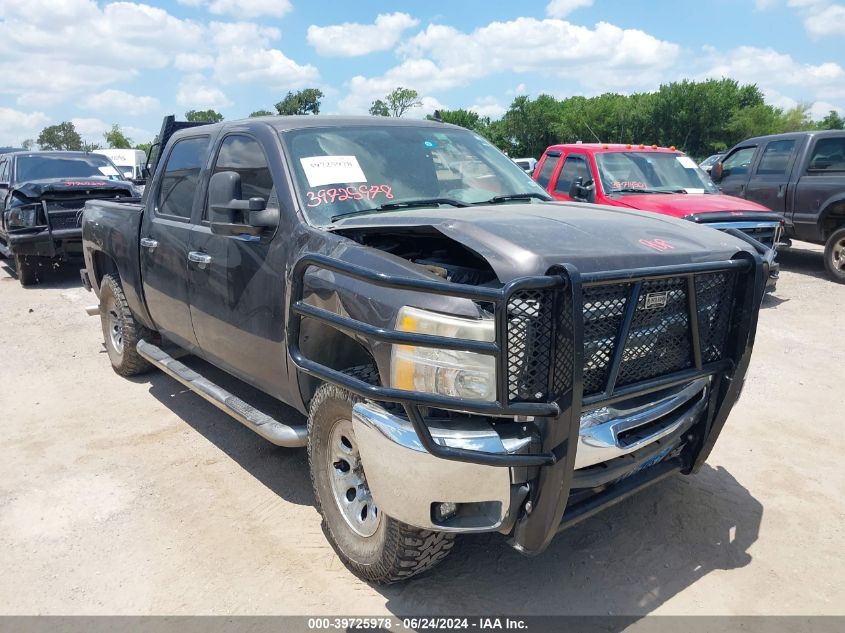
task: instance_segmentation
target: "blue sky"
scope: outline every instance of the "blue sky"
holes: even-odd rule
[[[365,113],[371,101],[400,85],[417,89],[425,103],[408,116],[423,116],[437,107],[473,109],[484,115],[499,116],[517,94],[559,96],[654,90],[664,81],[727,76],[760,86],[770,102],[785,107],[807,102],[818,119],[831,108],[845,114],[845,4],[832,0],[719,0],[693,1],[554,0],[498,3],[480,0],[413,2],[362,1],[351,3],[293,0],[188,0],[133,2],[82,0],[0,0],[0,146],[35,137],[43,126],[70,119],[87,139],[101,142],[104,129],[118,122],[136,142],[151,140],[164,114],[214,107],[231,120],[272,105],[288,91],[314,85],[324,90],[323,113]]]

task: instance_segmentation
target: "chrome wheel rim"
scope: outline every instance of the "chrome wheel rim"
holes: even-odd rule
[[[832,264],[835,269],[841,272],[845,272],[845,238],[842,238],[833,245],[832,254]]]
[[[358,535],[366,538],[372,536],[378,528],[381,517],[369,491],[352,425],[349,420],[337,420],[330,433],[328,448],[328,472],[335,503],[348,526]]]
[[[115,351],[119,354],[123,354],[123,331],[124,327],[123,320],[117,313],[113,306],[108,310],[108,331],[111,344]]]

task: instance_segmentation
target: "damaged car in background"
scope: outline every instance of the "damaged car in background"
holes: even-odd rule
[[[0,155],[0,256],[13,257],[18,279],[23,286],[35,284],[44,271],[64,261],[82,261],[81,222],[85,201],[93,199],[116,199],[136,196],[138,192],[131,183],[125,181],[108,158],[85,152],[51,151],[36,152],[20,151]]]
[[[195,127],[162,138],[162,151],[142,203],[90,200],[83,219],[84,284],[99,297],[88,313],[99,315],[109,360],[116,372],[127,377],[156,367],[271,442],[284,447],[307,447],[313,489],[326,536],[345,565],[365,581],[385,583],[407,579],[434,566],[450,552],[456,535],[495,531],[508,535],[513,547],[528,555],[540,554],[559,531],[675,473],[694,474],[708,457],[743,386],[770,263],[758,242],[672,218],[598,205],[556,202],[507,157],[470,130],[441,123],[398,119],[311,116],[260,118]],[[303,419],[275,419],[190,367],[184,349],[301,411]]]

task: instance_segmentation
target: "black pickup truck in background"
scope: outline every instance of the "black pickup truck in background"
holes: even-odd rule
[[[745,198],[760,203],[786,217],[785,237],[825,245],[824,262],[829,276],[835,281],[845,284],[845,130],[815,132],[799,132],[752,138],[737,144],[711,169],[711,177],[720,187],[724,193]]]
[[[432,567],[449,553],[456,534],[499,531],[523,554],[541,553],[557,532],[673,473],[694,474],[708,456],[741,390],[749,361],[769,264],[749,238],[666,217],[594,205],[555,203],[530,177],[491,144],[467,129],[435,122],[373,117],[259,117],[181,130],[167,140],[141,203],[88,202],[83,218],[84,285],[95,292],[108,357],[116,373],[127,376],[157,367],[268,440],[283,447],[307,447],[312,483],[325,534],[346,566],[367,581],[393,583]],[[175,358],[186,350],[299,410],[305,418],[280,420],[265,414]]]
[[[116,168],[108,158],[96,154],[80,152],[50,151],[38,152],[21,151],[0,154],[0,256],[13,257],[19,282],[25,286],[36,283],[42,270],[63,261],[82,259],[81,229],[82,211],[86,200],[128,198],[138,195],[135,187],[120,176]]]

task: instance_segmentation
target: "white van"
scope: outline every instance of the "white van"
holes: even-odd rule
[[[126,179],[135,180],[143,178],[143,168],[146,162],[146,155],[144,151],[132,149],[101,149],[93,152],[108,157],[115,165],[118,169],[121,175]]]

